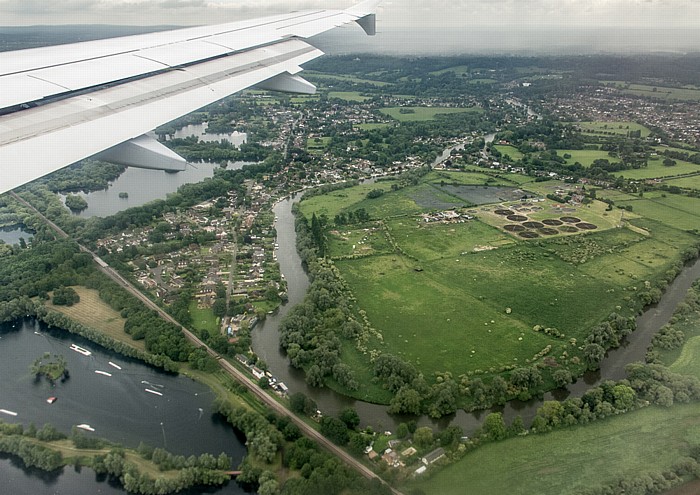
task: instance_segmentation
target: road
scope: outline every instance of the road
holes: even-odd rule
[[[395,495],[403,495],[402,493],[390,486],[368,467],[336,445],[281,404],[244,373],[209,347],[187,328],[183,326],[102,260],[95,253],[78,243],[81,250],[90,254],[100,270],[122,287],[140,300],[149,308],[154,310],[165,320],[172,323],[180,328],[187,339],[194,345],[205,349],[207,353],[213,357],[228,374],[242,384],[257,398],[276,413],[289,418],[307,436],[312,439],[353,468],[363,476],[369,479],[376,478],[389,487]],[[62,238],[70,237],[64,231],[30,204],[18,196],[14,192],[10,192],[11,196],[34,212]]]

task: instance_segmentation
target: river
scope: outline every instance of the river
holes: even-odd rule
[[[242,439],[212,408],[214,394],[209,388],[186,377],[168,374],[132,359],[125,358],[62,330],[51,329],[35,320],[28,319],[0,326],[0,409],[15,412],[17,416],[0,413],[0,419],[27,425],[31,422],[39,427],[48,422],[67,434],[75,424],[89,424],[96,432],[85,434],[99,436],[128,447],[135,447],[142,441],[154,447],[162,447],[174,453],[188,456],[209,452],[217,456],[222,451],[233,457],[233,467],[237,466],[246,454]],[[15,458],[0,457],[1,493],[88,495],[98,493],[126,493],[117,485],[113,486],[95,476],[93,470],[85,469],[78,473],[70,466],[55,474],[26,468]],[[62,355],[67,359],[70,378],[53,386],[45,379],[36,380],[29,370],[31,363],[45,352]],[[233,481],[215,492],[223,494],[244,494],[243,490]],[[90,350],[93,354],[85,356],[69,348],[73,343]],[[51,405],[45,401],[53,395],[59,399]],[[111,375],[99,374],[97,370]]]

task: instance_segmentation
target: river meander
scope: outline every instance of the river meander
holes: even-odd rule
[[[67,434],[76,424],[87,424],[96,430],[93,434],[128,447],[137,447],[140,441],[183,455],[225,452],[233,458],[235,468],[246,454],[242,439],[212,408],[214,394],[207,387],[181,375],[168,374],[134,360],[125,358],[62,330],[48,328],[42,323],[28,319],[0,326],[0,409],[15,412],[17,416],[0,413],[0,420],[28,425],[31,421],[38,427],[48,422]],[[22,465],[16,459],[0,458],[0,478],[2,482],[2,493],[60,494],[73,495],[104,493],[125,493],[120,488],[98,480],[92,470],[85,469],[78,475],[72,467],[65,467],[64,475],[17,468]],[[62,355],[67,359],[70,378],[53,386],[45,379],[36,380],[29,370],[31,363],[45,352]],[[215,493],[242,494],[243,490],[232,482]],[[69,348],[74,343],[93,352],[89,357]],[[46,400],[50,396],[58,397],[56,403],[48,404]]]

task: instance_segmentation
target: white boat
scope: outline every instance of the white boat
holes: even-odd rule
[[[163,394],[154,390],[146,388],[145,391],[155,395],[162,396]]]
[[[80,425],[76,425],[76,427],[87,431],[94,432],[95,430],[88,424],[78,424]]]
[[[70,349],[75,351],[86,356],[90,356],[92,352],[75,344],[71,344]]]
[[[120,366],[110,361],[109,360],[108,364],[117,369],[119,370],[123,369]]]
[[[106,372],[101,370],[95,370],[95,373],[110,377],[112,376],[111,373]]]
[[[7,414],[5,415],[13,416],[13,417],[18,415],[16,412],[7,410],[5,409],[0,409],[0,413]]]

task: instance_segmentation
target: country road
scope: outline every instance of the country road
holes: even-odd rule
[[[179,323],[160,307],[108,265],[92,251],[78,243],[78,245],[82,251],[91,255],[101,271],[140,300],[149,308],[157,312],[163,319],[176,325],[180,328],[187,339],[194,345],[205,349],[209,355],[216,359],[222,368],[231,376],[246,387],[251,393],[276,413],[288,417],[306,435],[335,455],[366,478],[371,479],[375,478],[388,486],[395,495],[403,495],[401,492],[390,486],[368,467],[325,437],[316,430],[294,414],[261,388],[249,377],[199,339],[196,335]],[[64,231],[30,204],[11,191],[11,196],[34,212],[62,238],[70,238]]]

